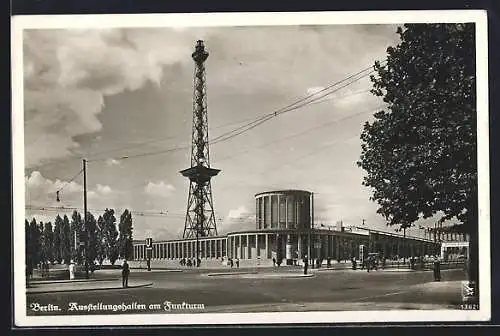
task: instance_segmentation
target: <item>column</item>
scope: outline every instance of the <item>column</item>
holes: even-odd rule
[[[301,234],[300,234],[298,234],[297,239],[297,245],[298,257],[299,261],[302,260],[303,256],[302,236]]]
[[[258,240],[258,234],[255,234],[255,259],[257,259],[260,253],[259,249]]]
[[[265,259],[268,259],[269,257],[269,244],[268,240],[269,236],[266,232],[266,234],[264,234],[265,240]]]
[[[246,248],[247,252],[246,259],[250,259],[251,257],[251,250],[250,239],[250,235],[248,234],[246,234],[246,241],[247,245]]]
[[[232,236],[230,239],[230,244],[231,258],[234,259],[235,259],[236,255],[236,249],[235,236]]]
[[[286,234],[285,237],[285,256],[287,260],[292,260],[293,258],[293,253],[292,248],[293,248],[292,244],[291,235],[290,234]]]
[[[288,195],[283,196],[285,197],[285,228],[289,228],[288,225],[288,197],[289,199]]]

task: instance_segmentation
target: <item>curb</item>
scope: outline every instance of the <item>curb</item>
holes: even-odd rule
[[[82,283],[86,282],[105,281],[111,281],[120,280],[120,278],[105,278],[101,279],[86,279],[66,280],[55,280],[49,281],[51,280],[32,281],[31,283],[32,285],[43,284],[49,284],[68,283]]]
[[[258,274],[258,272],[254,271],[250,272],[234,272],[216,273],[208,273],[204,275],[206,276],[224,276],[237,275],[254,274]]]
[[[147,271],[147,269],[145,268],[131,268],[131,270],[142,271],[147,272],[145,273],[159,272],[157,271],[166,272],[182,272],[185,270],[179,269],[165,269],[159,268],[153,269],[152,267],[151,271]]]
[[[41,291],[30,292],[27,289],[26,294],[42,294],[51,293],[72,292],[79,292],[88,291],[107,290],[111,290],[128,289],[145,287],[153,285],[152,281],[151,283],[147,283],[138,285],[128,286],[127,288],[119,287],[112,287],[92,288],[76,289],[68,290],[70,289],[62,290]]]
[[[236,279],[238,275],[248,275],[261,274],[262,276],[255,279],[284,279],[297,278],[312,277],[316,276],[312,273],[304,274],[301,273],[297,274],[292,273],[284,274],[271,273],[270,275],[262,274],[258,272],[237,272],[233,273],[214,273],[206,274],[206,276],[230,276],[234,275]]]

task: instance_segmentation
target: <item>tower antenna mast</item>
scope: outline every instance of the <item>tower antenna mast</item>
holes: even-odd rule
[[[217,232],[214,210],[211,186],[211,178],[217,175],[221,170],[210,168],[210,161],[208,135],[208,118],[206,98],[205,62],[209,54],[205,49],[203,41],[198,40],[192,55],[195,65],[193,103],[193,116],[192,135],[191,158],[191,167],[180,172],[185,177],[189,178],[190,182],[183,238],[196,238],[196,255],[197,261],[199,256],[199,237],[216,236]]]

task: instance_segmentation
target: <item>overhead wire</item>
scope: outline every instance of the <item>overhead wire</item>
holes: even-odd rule
[[[244,125],[238,127],[209,140],[209,143],[213,145],[229,140],[254,128],[269,120],[285,113],[293,111],[313,103],[318,102],[319,99],[329,96],[348,86],[349,86],[374,72],[370,66],[362,70],[343,79],[335,82],[320,90],[307,96],[297,100],[293,103],[261,116]],[[160,150],[150,152],[127,155],[116,157],[111,159],[119,160],[135,158],[169,153],[190,148],[192,144],[186,144],[186,145]],[[109,160],[111,158],[90,159],[88,162],[96,162]],[[332,90],[332,88],[347,81],[346,84]],[[370,70],[367,74],[362,74],[369,70]]]

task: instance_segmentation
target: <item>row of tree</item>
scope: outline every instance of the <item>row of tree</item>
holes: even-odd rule
[[[121,214],[118,229],[114,209],[106,209],[103,214],[96,219],[92,213],[87,212],[87,225],[85,225],[81,214],[75,210],[70,219],[66,216],[57,215],[54,222],[38,223],[35,218],[30,221],[25,220],[25,228],[26,266],[30,269],[41,263],[51,263],[68,264],[72,261],[78,264],[84,264],[86,255],[90,264],[98,262],[101,266],[104,260],[109,260],[113,265],[118,258],[131,259],[133,254],[132,235],[132,219],[131,212],[127,209]]]

